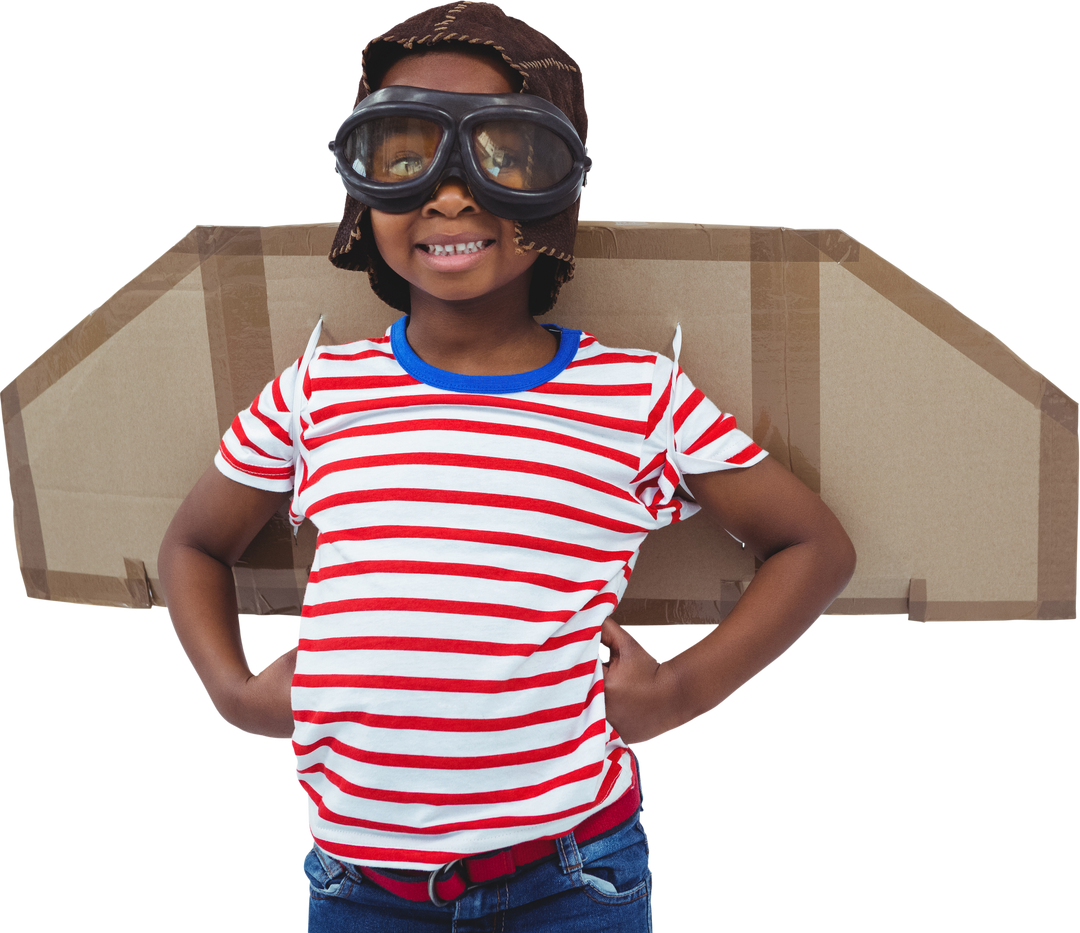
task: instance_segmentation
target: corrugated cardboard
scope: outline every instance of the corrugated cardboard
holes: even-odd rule
[[[669,351],[676,322],[684,327],[682,365],[701,388],[834,509],[860,553],[857,574],[830,611],[855,614],[904,613],[915,619],[1074,618],[1077,506],[1077,404],[973,322],[841,231],[583,222],[577,240],[578,272],[548,319],[596,333],[606,344]],[[163,532],[180,502],[211,460],[221,433],[264,384],[298,357],[319,314],[325,316],[324,343],[380,334],[397,315],[372,295],[363,276],[334,269],[326,260],[334,224],[270,228],[198,227],[3,389],[3,411],[21,565],[27,592],[32,597],[122,606],[161,604],[155,557]],[[754,573],[753,559],[723,532],[700,519],[651,535],[617,617],[628,623],[719,622]],[[315,540],[310,524],[294,540],[279,517],[260,534],[235,570],[242,612],[298,613]]]

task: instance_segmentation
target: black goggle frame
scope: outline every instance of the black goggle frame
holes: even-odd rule
[[[494,215],[517,221],[539,220],[559,213],[577,200],[592,162],[570,120],[554,104],[533,95],[512,93],[492,95],[466,94],[392,85],[378,90],[364,99],[342,125],[329,147],[335,153],[336,167],[349,194],[368,207],[390,213],[403,213],[419,208],[431,198],[445,179],[452,176],[463,179],[481,207]],[[567,146],[574,162],[571,170],[558,184],[542,189],[517,189],[497,184],[480,166],[471,142],[473,127],[484,122],[517,120],[542,126],[558,136]],[[421,118],[439,125],[443,133],[428,168],[414,177],[391,183],[375,181],[357,172],[347,159],[349,137],[359,125],[381,116]]]

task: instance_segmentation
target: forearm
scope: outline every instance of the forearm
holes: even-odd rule
[[[278,659],[257,677],[250,669],[242,645],[232,570],[216,559],[191,547],[177,545],[173,551],[163,546],[162,576],[170,613],[178,638],[219,713],[232,724],[246,731],[275,737],[290,737],[292,730],[292,717],[289,699],[289,688],[295,663],[295,649]]]
[[[612,652],[604,682],[609,720],[627,742],[642,741],[676,727],[716,706],[734,691],[785,651],[831,603],[851,578],[855,564],[854,548],[840,523],[820,499],[779,466],[767,460],[739,474],[710,474],[687,477],[689,488],[706,513],[745,542],[762,562],[749,586],[727,617],[701,641],[666,663],[656,662],[631,636],[609,619],[600,635]]]
[[[831,603],[850,579],[852,560],[847,557],[850,545],[844,535],[842,540],[814,541],[793,545],[770,556],[759,568],[750,584],[728,616],[706,637],[669,661],[675,683],[677,700],[672,711],[679,725],[713,708],[787,650]]]

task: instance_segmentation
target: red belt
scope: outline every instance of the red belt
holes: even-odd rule
[[[430,901],[439,906],[444,906],[464,893],[469,887],[512,875],[518,870],[558,854],[557,841],[549,838],[520,843],[505,849],[462,858],[431,872],[409,870],[387,874],[382,870],[366,866],[358,866],[362,876],[398,896],[414,901]],[[635,773],[634,784],[613,803],[586,819],[572,830],[576,842],[580,845],[614,829],[634,816],[640,805],[641,797]]]

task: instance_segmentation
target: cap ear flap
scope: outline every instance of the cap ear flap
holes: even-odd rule
[[[546,314],[555,304],[562,285],[573,277],[574,265],[572,260],[563,260],[542,252],[532,267],[532,276],[529,293],[529,310],[532,317]]]
[[[371,288],[382,301],[399,311],[408,314],[411,308],[410,285],[386,263],[378,249],[371,226],[370,211],[365,208],[359,220],[361,236],[358,246],[364,249],[367,261],[366,267]]]

